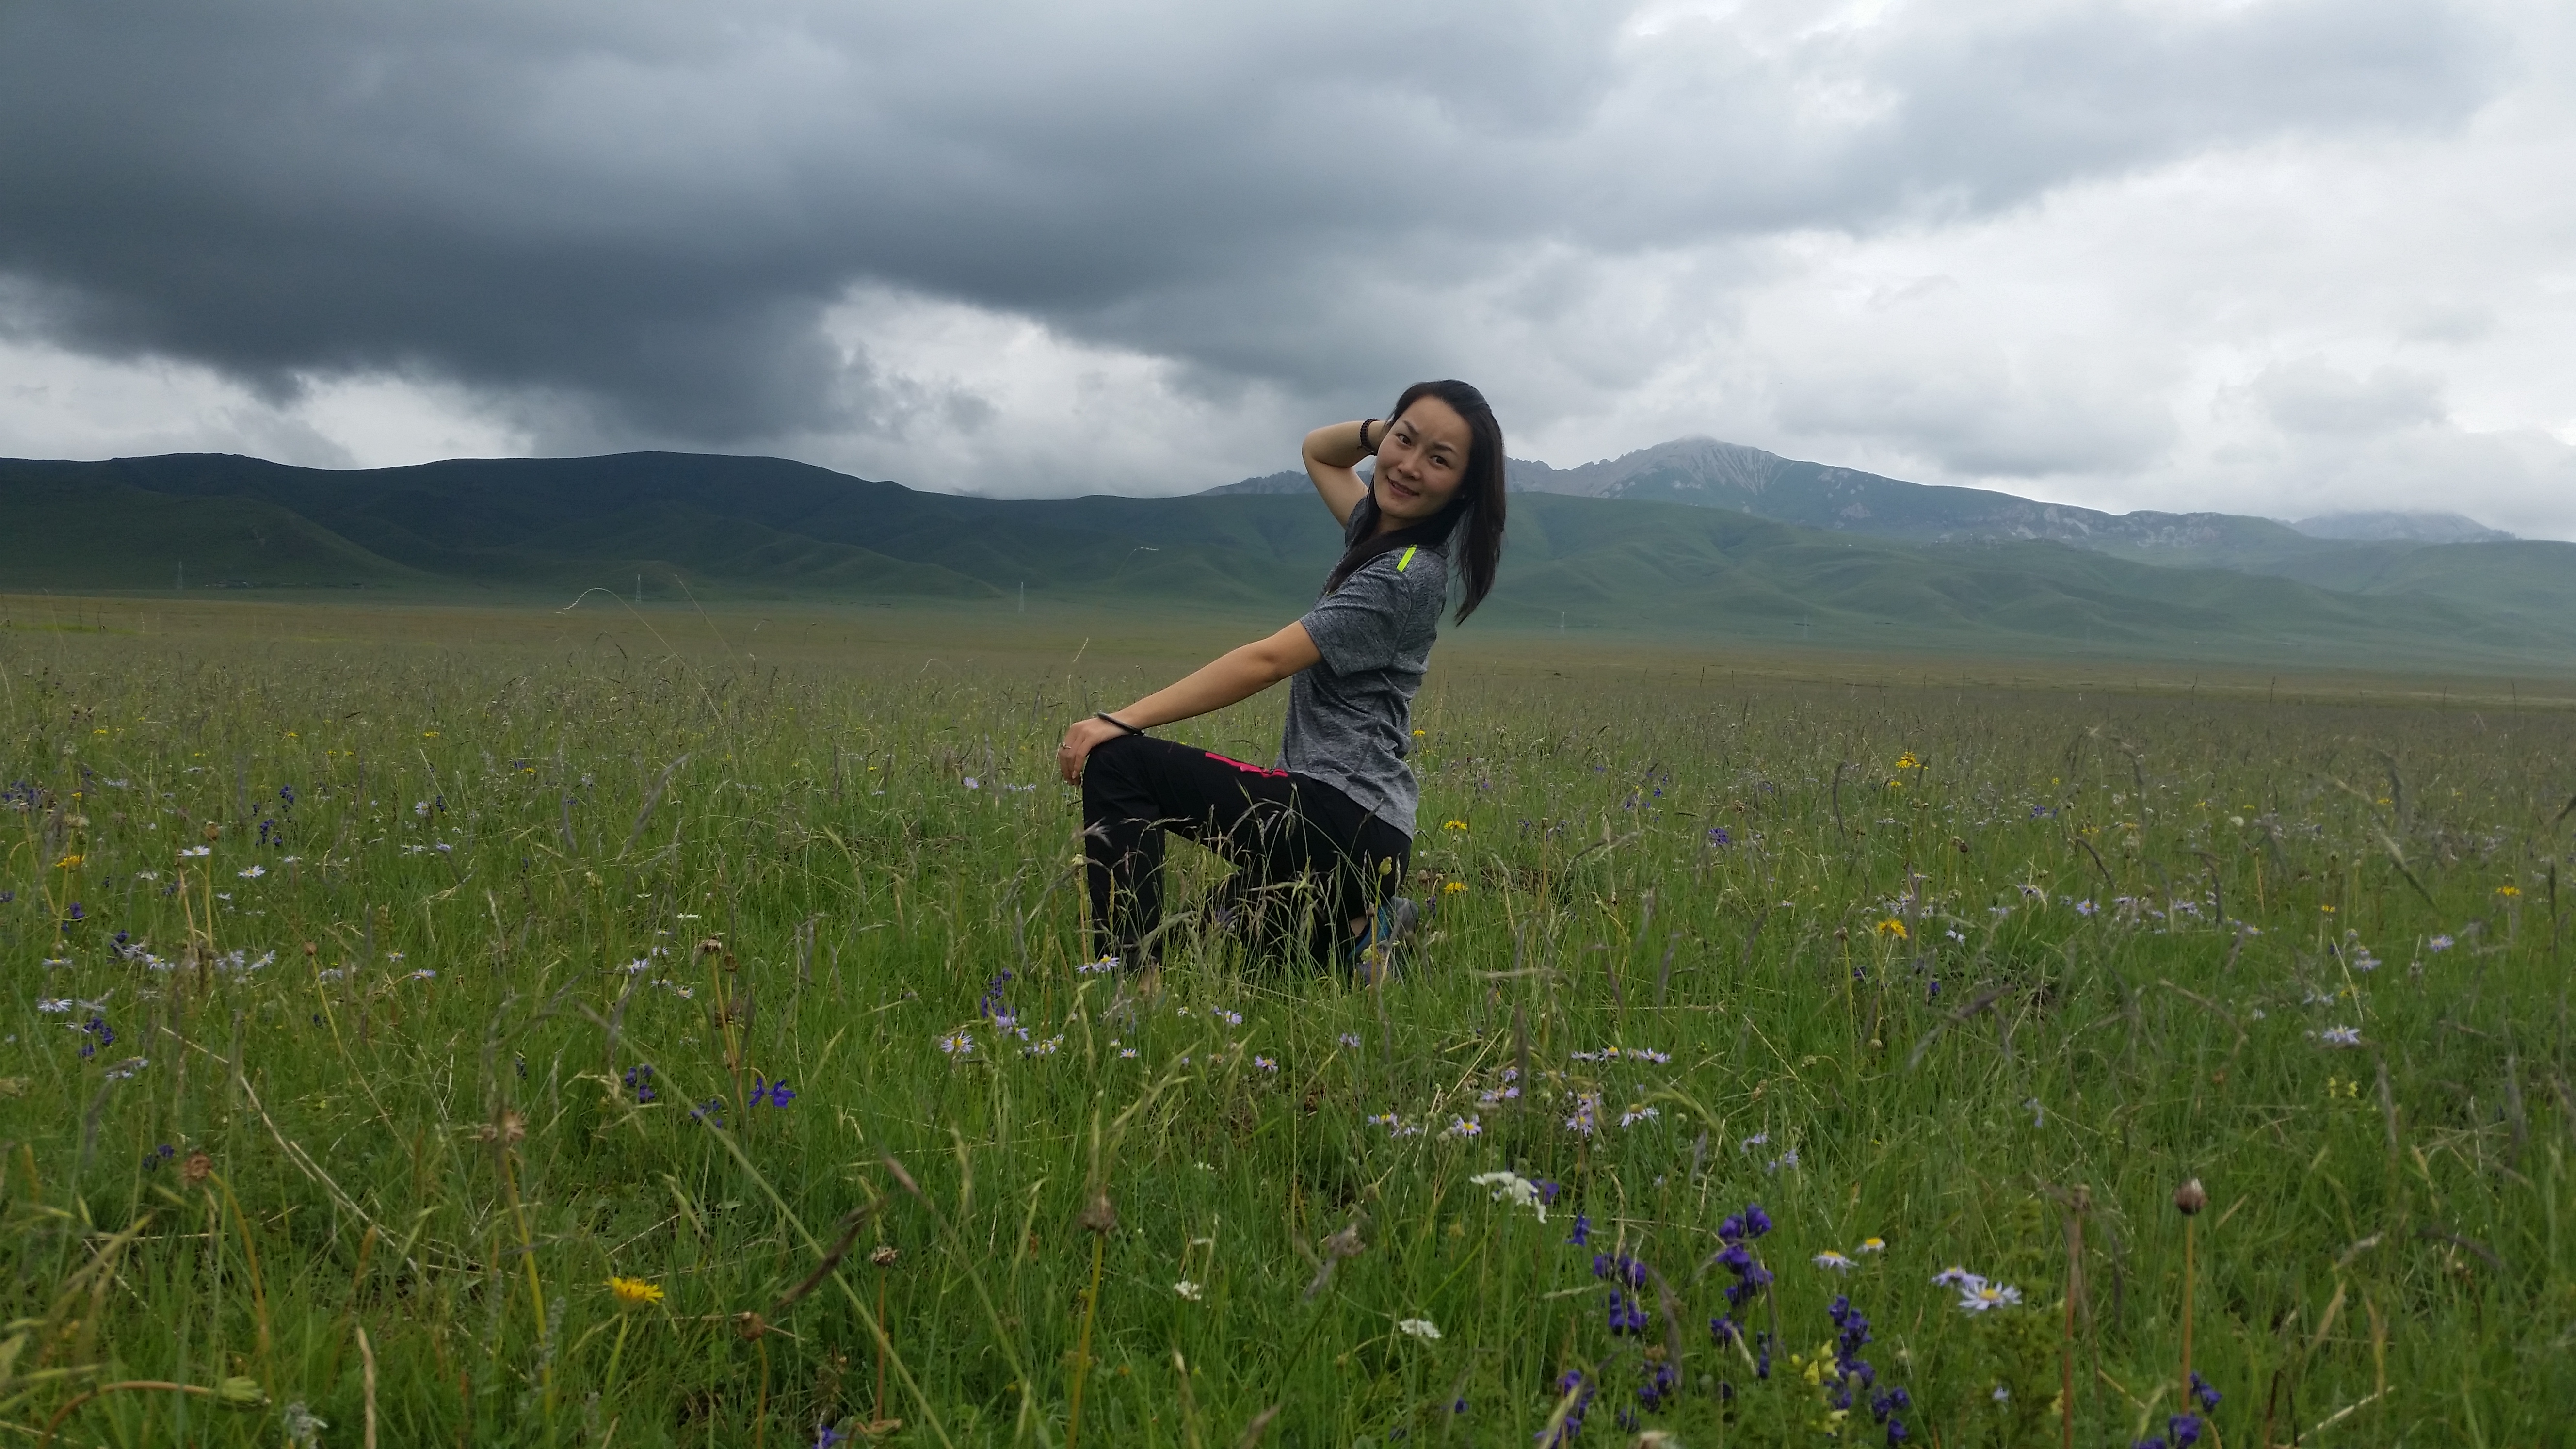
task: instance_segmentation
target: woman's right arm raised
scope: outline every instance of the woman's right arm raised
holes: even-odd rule
[[[1381,420],[1333,424],[1314,430],[1305,437],[1302,449],[1303,462],[1316,489],[1337,522],[1347,525],[1352,511],[1368,492],[1368,485],[1355,471],[1356,465],[1371,454],[1370,444],[1382,439],[1387,423]]]

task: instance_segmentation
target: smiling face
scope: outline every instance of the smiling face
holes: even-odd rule
[[[1426,521],[1447,506],[1463,482],[1472,451],[1472,433],[1467,420],[1436,395],[1417,398],[1388,428],[1378,450],[1372,493],[1381,515],[1381,531]]]

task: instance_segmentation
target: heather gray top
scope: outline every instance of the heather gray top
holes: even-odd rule
[[[1409,766],[1410,703],[1421,683],[1447,595],[1447,560],[1437,549],[1413,548],[1381,554],[1352,573],[1339,588],[1319,600],[1301,620],[1322,660],[1293,677],[1279,767],[1333,785],[1377,818],[1411,836],[1414,830],[1420,788]]]

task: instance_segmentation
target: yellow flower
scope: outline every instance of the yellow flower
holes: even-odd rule
[[[613,1276],[606,1280],[606,1285],[615,1297],[621,1310],[659,1304],[664,1299],[664,1290],[654,1283],[636,1278]]]
[[[427,730],[422,732],[422,738],[429,739],[435,739],[440,737],[440,733],[437,729]]]
[[[2319,907],[2322,913],[2331,914],[2336,911],[2336,907],[2332,904],[2323,904]]]
[[[1469,829],[1468,823],[1462,820],[1451,820],[1444,823],[1443,830],[1465,831]]]
[[[2497,888],[2495,894],[2506,898],[2518,897],[2521,893],[2518,887],[2508,884]]]
[[[1900,754],[1894,766],[1899,769],[1909,769],[1920,768],[1921,761],[1912,751],[1907,751]]]
[[[1420,729],[1415,729],[1411,731],[1412,737],[1421,738],[1427,737],[1427,731]]]
[[[1464,881],[1450,880],[1443,887],[1443,894],[1455,894],[1465,892],[1468,888]]]
[[[1891,917],[1878,922],[1874,928],[1880,935],[1891,935],[1900,940],[1909,939],[1910,934],[1904,922],[1900,919]]]
[[[82,864],[84,859],[83,855],[76,853],[66,855],[56,862],[56,868],[66,870],[77,870]]]

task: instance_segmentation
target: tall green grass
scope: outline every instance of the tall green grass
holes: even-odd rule
[[[2183,1179],[2200,1178],[2192,1366],[2225,1396],[2210,1419],[2225,1443],[2555,1443],[2576,1390],[2576,1249],[2560,1236],[2571,1121],[2557,878],[2568,834],[2570,716],[1984,689],[1841,688],[1444,665],[1420,701],[1425,938],[1382,990],[1275,969],[1182,925],[1157,983],[1083,971],[1075,796],[1048,773],[1060,729],[1163,666],[1069,662],[767,652],[741,623],[725,647],[677,651],[626,624],[614,643],[230,642],[59,632],[0,636],[7,905],[0,1435],[73,1444],[812,1444],[834,1432],[926,1445],[1479,1444],[1626,1443],[1623,1414],[1693,1445],[1887,1441],[1867,1402],[1833,1416],[1829,1302],[1843,1294],[1873,1325],[1865,1357],[1917,1444],[2131,1444],[2181,1410]],[[1777,1223],[1749,1245],[1776,1279],[1739,1314],[1757,1339],[1720,1343],[1720,1222],[1752,1202]],[[1263,700],[1172,732],[1233,753],[1267,753],[1276,706]],[[1612,1333],[1595,1252],[1646,1264],[1640,1332]],[[2019,1304],[1974,1314],[1932,1276],[1953,1264],[2018,1290]],[[1546,1212],[1474,1177],[1502,1170],[1551,1187]],[[1176,851],[1184,907],[1217,868]],[[622,1307],[612,1276],[660,1293]]]

